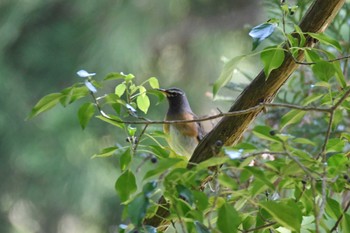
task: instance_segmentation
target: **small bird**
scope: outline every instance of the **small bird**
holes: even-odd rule
[[[177,154],[189,157],[192,155],[194,150],[204,135],[204,131],[202,125],[198,122],[191,122],[185,123],[164,124],[163,129],[167,139],[168,143],[172,150],[176,152]],[[185,94],[181,89],[177,88],[171,88],[167,89],[157,89],[166,95],[169,105],[165,120],[192,120],[198,118],[192,111],[189,103]]]

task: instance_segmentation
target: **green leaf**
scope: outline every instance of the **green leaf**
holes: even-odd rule
[[[237,189],[238,185],[236,181],[232,178],[228,176],[228,175],[224,173],[220,173],[218,177],[218,179],[219,183],[225,187],[230,188],[228,189],[232,191]]]
[[[109,148],[104,148],[101,152],[93,155],[92,158],[108,157],[114,154],[118,149],[118,147],[107,147]]]
[[[282,141],[276,136],[272,136],[271,133],[272,129],[270,127],[266,126],[257,125],[253,130],[253,134],[258,137],[262,139],[280,143]]]
[[[327,144],[326,147],[326,151],[327,153],[332,152],[339,152],[343,151],[345,144],[345,143],[342,139],[336,138],[331,138],[333,139],[329,139]]]
[[[345,213],[342,220],[341,227],[342,228],[342,232],[350,232],[350,215]]]
[[[110,124],[116,126],[120,128],[123,128],[124,124],[120,122],[117,122],[117,118],[116,120],[110,119],[107,118],[101,115],[95,117]]]
[[[316,146],[316,143],[306,138],[296,138],[292,140],[294,141],[293,142],[300,144],[310,145],[312,146]]]
[[[79,84],[76,84],[72,86],[65,89],[61,91],[62,97],[59,102],[63,105],[61,106],[67,106],[67,105],[72,103],[77,100],[86,96],[90,94],[90,91],[85,87],[87,86],[76,86]]]
[[[124,79],[125,77],[125,75],[120,73],[110,73],[103,79],[105,80],[109,80]]]
[[[240,217],[238,213],[234,208],[234,207],[226,203],[225,203],[219,208],[218,213],[217,228],[223,233],[234,233],[238,231],[238,226],[239,226],[241,222]]]
[[[58,102],[59,104],[60,99],[62,96],[62,94],[60,93],[51,93],[41,98],[33,108],[27,119],[30,119],[36,116],[41,113],[46,111],[52,108],[57,105]]]
[[[213,93],[214,97],[216,96],[220,88],[221,88],[224,86],[232,79],[234,70],[242,59],[246,57],[243,55],[244,56],[239,56],[232,59],[226,63],[225,64],[223,69],[219,77],[215,82],[213,86]]]
[[[85,103],[79,108],[78,112],[78,116],[80,124],[83,130],[86,126],[93,116],[95,112],[95,107],[93,103]]]
[[[322,61],[322,59],[320,55],[311,48],[309,48],[304,51],[306,60],[308,62],[317,62]]]
[[[146,94],[146,89],[142,86],[140,86],[139,93],[140,91],[140,95],[139,95],[136,100],[138,108],[146,114],[150,105],[150,101],[148,96]]]
[[[180,198],[184,200],[191,206],[192,206],[194,202],[194,198],[192,193],[191,190],[189,190],[186,186],[179,184],[177,186],[176,184],[176,189]]]
[[[115,188],[122,202],[124,202],[128,200],[131,194],[135,192],[137,189],[136,180],[134,175],[130,170],[126,170],[117,180],[115,186]]]
[[[143,195],[144,195],[148,197],[150,197],[153,192],[154,192],[157,187],[157,182],[155,181],[151,181],[149,182],[148,182],[143,186],[142,191]]]
[[[302,47],[305,45],[306,39],[303,32],[302,31],[300,27],[296,24],[294,24],[295,31],[299,34],[299,37],[300,41],[299,46]]]
[[[127,169],[132,160],[132,152],[131,154],[130,149],[127,149],[120,157],[120,169],[123,171]]]
[[[164,172],[165,171],[171,167],[176,166],[178,163],[183,162],[183,159],[175,158],[167,158],[169,159],[165,159],[159,160],[159,161],[156,168],[148,171],[143,178],[145,181],[146,179]]]
[[[195,224],[195,228],[197,233],[210,233],[210,231],[205,225],[198,221],[195,221],[194,224]]]
[[[126,87],[125,83],[120,83],[122,84],[117,85],[115,89],[115,94],[119,97],[120,97],[125,93]]]
[[[338,41],[322,33],[308,33],[310,36],[316,39],[321,43],[332,46],[337,49],[337,50],[341,52],[342,50],[342,48]]]
[[[249,31],[249,37],[250,35],[253,39],[253,46],[252,50],[255,50],[260,43],[271,35],[274,31],[277,26],[277,24],[275,23],[263,23],[251,29],[250,33]]]
[[[147,197],[141,194],[140,194],[134,198],[128,205],[127,210],[128,208],[128,216],[129,216],[132,223],[136,226],[141,226],[142,224],[143,218],[145,217],[148,205],[149,205],[149,201]]]
[[[246,166],[244,169],[248,171],[253,175],[255,179],[260,181],[265,185],[269,187],[270,189],[274,190],[275,188],[274,186],[266,176],[266,174],[258,168],[256,167],[252,167]]]
[[[281,130],[285,128],[287,126],[293,124],[299,123],[306,113],[307,112],[303,111],[300,110],[295,109],[290,111],[281,118],[280,124]]]
[[[268,47],[261,52],[261,58],[264,65],[264,72],[267,80],[272,70],[276,69],[280,67],[284,60],[285,55],[283,49],[278,47],[274,48],[275,47]]]
[[[330,217],[334,219],[338,219],[338,218],[342,213],[341,207],[339,203],[335,200],[331,198],[327,197],[326,201],[326,212]]]
[[[300,210],[298,204],[297,206],[293,200],[289,201],[291,202],[275,202],[271,201],[267,202],[261,202],[260,205],[263,208],[273,217],[273,219],[283,226],[293,231],[300,232],[300,230],[302,219],[302,214]]]
[[[152,77],[148,79],[148,81],[151,87],[155,89],[158,88],[159,88],[159,83],[157,78],[153,77]]]
[[[335,75],[336,71],[333,64],[329,62],[325,61],[320,61],[311,67],[314,73],[318,79],[323,81],[328,82],[330,78],[331,78]]]

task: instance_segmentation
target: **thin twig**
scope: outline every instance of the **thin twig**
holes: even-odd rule
[[[332,229],[329,231],[332,232],[336,230],[344,215],[348,210],[350,206],[350,200],[344,209],[341,215],[340,215]]]

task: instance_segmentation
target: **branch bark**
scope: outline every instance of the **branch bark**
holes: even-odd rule
[[[283,64],[277,69],[271,72],[267,80],[262,70],[253,81],[244,90],[229,110],[231,112],[251,108],[258,105],[263,102],[267,103],[272,101],[279,90],[297,68],[299,66],[290,55],[286,52]],[[250,112],[244,115],[225,117],[221,120],[211,132],[209,132],[196,148],[190,160],[188,167],[189,168],[212,157],[215,156],[213,148],[217,148],[218,144],[225,146],[233,145],[238,142],[248,127],[255,119],[262,110],[260,107],[256,111]],[[315,0],[304,17],[299,25],[303,32],[319,33],[324,31],[333,20],[336,15],[345,2],[345,0],[334,0],[330,1],[320,0]],[[154,217],[145,220],[145,224],[154,226],[161,230],[166,229],[167,225],[166,218],[170,213],[166,210],[169,206],[164,197],[159,200],[160,207]],[[306,46],[312,47],[314,42],[312,38],[307,38]],[[296,59],[301,62],[304,58],[304,55],[301,51]],[[216,143],[220,140],[222,143]]]

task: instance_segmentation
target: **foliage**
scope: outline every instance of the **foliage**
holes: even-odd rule
[[[150,125],[163,123],[159,121],[153,121],[144,117],[152,106],[150,96],[154,95],[158,102],[165,98],[155,90],[159,87],[158,80],[152,77],[138,85],[134,74],[113,73],[106,76],[102,82],[94,79],[95,74],[79,70],[78,75],[85,80],[59,92],[47,95],[37,102],[29,116],[30,118],[50,109],[58,104],[65,106],[88,96],[92,101],[81,105],[78,114],[81,127],[85,128],[94,115],[106,123],[123,130],[127,143],[111,146],[94,155],[94,157],[105,157],[114,156],[118,158],[121,173],[115,184],[115,188],[124,206],[124,221],[129,224],[120,226],[120,233],[136,230],[140,232],[156,232],[155,227],[143,225],[144,219],[154,215],[158,205],[157,200],[161,194],[169,201],[170,220],[177,223],[172,226],[182,232],[268,232],[273,229],[279,232],[329,232],[338,229],[345,232],[350,228],[349,200],[344,198],[349,190],[349,156],[350,140],[348,116],[350,109],[349,100],[350,90],[344,77],[348,70],[347,57],[339,58],[349,53],[349,39],[340,33],[342,28],[349,25],[341,17],[335,20],[336,28],[331,31],[334,35],[303,32],[295,23],[289,30],[285,27],[298,8],[283,3],[280,7],[280,17],[253,28],[250,34],[253,38],[253,50],[266,39],[274,36],[279,43],[250,54],[234,58],[228,62],[213,89],[214,95],[232,79],[232,72],[242,59],[251,56],[260,55],[266,77],[281,65],[285,56],[290,55],[302,66],[276,98],[283,103],[265,106],[270,110],[262,120],[265,124],[255,125],[242,144],[223,148],[223,157],[210,159],[191,169],[186,169],[186,158],[175,155],[164,143],[162,139],[164,135],[160,132],[148,130]],[[140,173],[134,163],[136,157],[154,160],[155,168]],[[110,81],[117,82],[113,93],[103,93],[103,87]],[[308,36],[320,42],[313,48],[304,47]],[[298,61],[297,55],[301,51],[305,52],[305,61]],[[218,167],[223,164],[219,172],[214,172],[207,167]],[[347,6],[344,14],[350,13]]]

